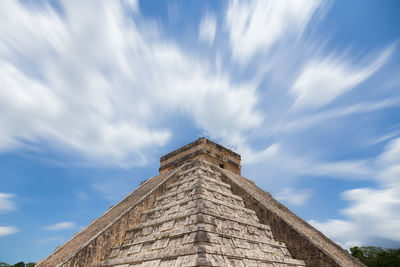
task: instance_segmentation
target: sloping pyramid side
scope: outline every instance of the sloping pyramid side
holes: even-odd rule
[[[165,266],[178,267],[203,266],[267,266],[271,267],[296,266],[305,266],[304,261],[293,259],[285,244],[274,240],[270,227],[260,223],[254,211],[246,208],[241,197],[232,194],[230,185],[223,182],[221,173],[206,162],[198,160],[191,163],[183,170],[177,174],[178,178],[176,182],[168,186],[166,192],[156,199],[155,208],[142,213],[140,223],[127,231],[124,242],[114,245],[107,259],[97,264],[97,267],[112,266],[116,267],[141,266],[161,267]]]
[[[173,179],[176,172],[180,170],[183,166],[168,173],[161,174],[151,178],[142,183],[140,187],[128,195],[118,203],[105,212],[102,216],[94,220],[85,228],[61,246],[57,247],[55,251],[35,266],[40,267],[69,266],[90,266],[94,263],[104,259],[109,252],[113,244],[120,242],[124,239],[126,229],[140,222],[140,213],[153,207],[155,198],[163,193],[168,182]]]
[[[240,196],[242,202],[236,204],[251,212],[253,219],[266,227],[270,227],[274,236],[270,237],[273,242],[268,245],[275,250],[268,252],[267,246],[259,245],[260,250],[270,256],[263,258],[257,258],[253,261],[242,258],[240,251],[246,251],[253,250],[251,244],[259,239],[246,239],[251,249],[240,248],[240,237],[235,241],[231,240],[228,246],[236,246],[224,254],[221,247],[216,253],[210,253],[202,247],[197,246],[200,251],[196,256],[192,253],[192,261],[198,262],[202,255],[210,262],[221,260],[227,262],[219,266],[261,266],[268,266],[283,264],[291,264],[290,254],[293,258],[304,260],[307,266],[365,266],[356,259],[321,233],[298,217],[264,191],[255,186],[250,180],[208,163],[201,160],[185,163],[185,164],[167,173],[160,174],[144,182],[141,186],[118,203],[67,242],[58,248],[42,262],[38,263],[37,267],[58,266],[68,267],[77,266],[92,266],[96,263],[107,265],[109,260],[116,260],[128,246],[127,240],[135,242],[137,236],[130,238],[128,233],[132,232],[147,219],[141,216],[151,209],[158,208],[156,202],[160,196],[165,195],[167,190],[176,190],[169,186],[179,180],[181,171],[185,171],[197,162],[207,165],[221,180],[226,185],[230,186],[230,191],[236,198]],[[219,240],[223,240],[223,233],[216,230],[208,232],[199,228],[194,239],[199,244],[212,243],[213,234],[220,233]],[[197,197],[195,201],[198,212],[200,207],[212,211],[213,209],[206,206],[210,199]],[[194,220],[198,220],[197,224],[207,224],[208,216],[198,214],[194,217],[186,216]],[[214,228],[230,229],[226,222],[230,220],[225,218],[225,224],[214,223]],[[241,231],[246,231],[244,222],[239,221],[238,225],[231,223]],[[279,247],[284,254],[282,262],[272,257],[282,257],[278,252]],[[222,258],[216,259],[210,258],[206,255],[227,255]],[[251,236],[252,227],[247,227],[247,233]],[[296,261],[292,263],[302,266],[302,262]],[[179,226],[176,222],[172,225],[174,229]],[[178,261],[176,266],[186,266]],[[146,251],[146,247],[141,247],[140,251]],[[168,247],[174,243],[168,240]],[[285,251],[285,243],[290,253]],[[264,233],[269,237],[267,228]],[[151,263],[149,259],[143,262]],[[127,265],[117,263],[123,267]],[[184,260],[189,261],[190,256]],[[178,257],[183,262],[183,257]],[[127,228],[133,230],[127,232]],[[215,214],[215,218],[219,217]]]
[[[323,267],[333,266],[360,267],[365,265],[356,258],[352,256],[345,250],[288,209],[288,208],[273,198],[270,193],[264,191],[257,187],[254,182],[241,176],[222,169],[221,170],[223,181],[231,185],[233,193],[242,197],[246,206],[255,211],[261,223],[270,225],[272,231],[276,240],[281,242],[285,242],[293,257],[303,259],[308,266],[314,266]]]

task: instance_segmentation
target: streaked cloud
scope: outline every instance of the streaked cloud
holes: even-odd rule
[[[330,220],[323,222],[313,221],[312,223],[319,229],[338,242],[343,244],[347,247],[355,244],[364,245],[373,244],[380,240],[388,240],[400,242],[400,180],[398,179],[400,176],[400,137],[389,142],[384,150],[376,159],[375,166],[378,171],[374,178],[378,184],[378,188],[358,188],[345,191],[342,194],[342,199],[349,201],[349,206],[342,210],[342,214],[346,216],[347,220]],[[341,225],[352,226],[351,234],[343,228],[337,227]]]
[[[332,161],[328,162],[324,161],[305,161],[307,166],[301,173],[314,176],[326,176],[331,177],[352,179],[354,180],[367,179],[369,176],[374,174],[374,172],[370,165],[370,161],[366,160],[344,160],[340,161]]]
[[[291,151],[286,147],[281,144],[274,144],[259,152],[254,152],[250,150],[246,150],[246,155],[251,161],[247,160],[243,162],[246,166],[251,167],[263,166],[262,176],[266,176],[269,171],[273,171],[274,176],[278,176],[280,181],[284,180],[299,179],[306,177],[324,177],[332,179],[361,180],[367,180],[377,174],[372,166],[373,161],[369,159],[349,160],[328,160],[319,158],[310,152],[306,155],[300,155]],[[282,168],[282,163],[284,163],[285,168]]]
[[[232,57],[240,62],[245,63],[257,54],[265,54],[271,47],[290,35],[294,35],[294,39],[299,38],[306,28],[311,18],[321,4],[321,1],[315,0],[302,2],[294,0],[274,1],[237,1],[235,0],[230,2],[227,12],[226,18],[226,22],[229,34],[229,38],[232,51]]]
[[[260,151],[255,151],[253,150],[249,147],[245,145],[239,146],[238,149],[243,157],[243,164],[256,164],[262,162],[264,162],[270,160],[279,155],[280,151],[280,147],[279,143],[275,143],[270,145],[264,149]]]
[[[14,194],[4,193],[0,193],[0,214],[16,210],[17,208],[16,204],[14,200],[15,199],[15,195]]]
[[[17,227],[11,226],[0,226],[0,237],[8,235],[11,235],[19,232],[19,229]]]
[[[139,5],[138,0],[126,0],[124,2],[131,8],[129,9],[135,13],[138,13],[139,11]]]
[[[300,115],[296,112],[296,119],[288,119],[283,122],[275,124],[273,128],[269,130],[272,134],[278,134],[283,132],[290,133],[296,133],[313,127],[319,125],[324,122],[329,122],[333,119],[365,113],[374,112],[400,106],[400,98],[391,97],[386,99],[367,102],[362,102],[347,106],[337,107],[339,108],[326,109],[315,114],[308,114]]]
[[[212,45],[214,41],[217,25],[217,21],[215,16],[209,13],[207,13],[203,18],[199,26],[199,39],[204,42],[210,44],[208,45]]]
[[[359,246],[363,244],[358,240],[358,236],[359,230],[357,224],[342,220],[330,220],[324,223],[321,223],[317,221],[311,220],[308,222],[313,226],[318,229],[330,238],[340,244],[343,248],[348,249],[354,246]]]
[[[50,231],[57,231],[71,229],[75,228],[78,226],[73,222],[69,222],[70,221],[66,222],[62,222],[46,226],[42,228],[42,229]]]
[[[305,205],[312,194],[312,191],[308,189],[303,189],[299,190],[289,187],[285,187],[287,188],[284,188],[279,192],[273,195],[277,200],[282,201],[285,203],[292,204],[292,205],[301,206]]]
[[[330,56],[326,58],[320,58],[312,60],[306,64],[291,88],[291,91],[296,97],[294,105],[297,108],[303,107],[316,108],[326,105],[334,100],[338,97],[352,89],[368,78],[382,66],[390,57],[394,50],[394,46],[391,46],[381,53],[381,55],[372,63],[366,66],[356,66],[347,60],[345,59],[337,59],[337,56]]]
[[[49,5],[44,4],[39,10],[18,2],[3,3],[1,10],[7,10],[6,14],[0,17],[0,24],[8,26],[0,32],[0,77],[0,120],[5,129],[0,133],[0,150],[5,151],[32,146],[45,140],[56,149],[76,152],[90,161],[126,167],[148,163],[147,149],[165,145],[172,137],[171,129],[160,126],[163,121],[172,119],[178,114],[189,117],[208,134],[216,138],[241,139],[242,132],[257,126],[262,122],[262,116],[257,110],[256,84],[245,82],[232,82],[228,73],[214,71],[211,63],[188,53],[177,45],[161,37],[156,27],[146,26],[138,27],[132,17],[124,11],[122,7],[132,7],[136,13],[137,6],[131,2],[121,5],[117,2],[104,2],[94,5],[88,2],[61,2],[64,12],[62,17]],[[20,61],[35,63],[34,72]],[[85,10],[92,10],[89,15]]]
[[[329,26],[346,27],[343,21],[337,21],[334,12],[324,17],[331,4],[319,0],[247,1],[230,1],[223,5],[213,4],[191,16],[183,3],[174,1],[165,4],[165,10],[155,10],[147,5],[140,8],[138,0],[116,1],[59,1],[56,9],[51,2],[0,1],[0,152],[6,158],[15,151],[38,152],[36,159],[55,153],[58,158],[86,164],[104,165],[115,176],[91,180],[92,176],[102,176],[87,170],[88,179],[73,185],[71,198],[84,210],[87,200],[97,197],[115,202],[131,191],[137,181],[119,177],[110,167],[137,167],[158,159],[154,155],[184,135],[204,135],[242,154],[243,172],[254,171],[249,177],[271,192],[277,192],[277,198],[290,205],[305,205],[316,188],[304,189],[296,187],[305,179],[330,179],[332,183],[349,185],[339,197],[347,204],[338,220],[333,209],[324,219],[309,221],[345,247],[357,244],[368,244],[379,239],[398,240],[399,224],[399,146],[398,129],[389,128],[398,122],[398,109],[400,105],[397,43],[390,45],[383,37],[378,46],[337,39]],[[0,196],[0,214],[16,210],[17,197],[4,188]],[[62,222],[41,228],[50,231],[78,229],[83,222],[72,222]],[[13,226],[0,226],[0,236],[20,231]],[[30,175],[16,180],[23,186],[30,185]],[[32,197],[35,193],[28,190],[32,199],[49,200],[50,196]],[[330,193],[324,201],[337,201]],[[37,243],[56,241],[52,236]],[[45,225],[65,218],[51,218]],[[34,180],[42,186],[46,178]],[[32,200],[29,207],[40,209]],[[358,53],[341,53],[336,51],[349,51]],[[144,169],[135,168],[139,173]]]
[[[124,85],[116,84],[112,74],[104,75],[103,67],[108,67],[124,74],[119,80],[130,80],[126,71],[129,65],[124,59],[124,47],[140,43],[141,37],[135,37],[135,27],[124,28],[119,26],[118,21],[123,19],[121,7],[113,4],[95,5],[91,8],[89,2],[78,4],[63,3],[66,19],[64,19],[47,4],[38,9],[25,6],[18,2],[4,3],[1,10],[7,10],[7,15],[0,18],[1,25],[7,25],[7,29],[0,31],[0,56],[3,60],[0,66],[0,100],[1,106],[0,119],[5,130],[0,133],[0,147],[2,151],[24,146],[26,142],[34,143],[44,139],[60,148],[69,149],[81,153],[88,158],[102,161],[107,157],[115,164],[140,164],[146,160],[139,151],[150,145],[162,145],[170,139],[170,132],[166,129],[159,129],[143,124],[139,114],[146,113],[145,106],[138,95],[124,106],[119,106],[118,96],[124,98]],[[18,64],[21,60],[25,62],[35,62],[35,71],[27,70],[24,64]],[[113,51],[113,56],[108,57],[100,51]],[[94,12],[89,16],[85,12],[88,8]],[[125,34],[132,37],[125,41]],[[126,110],[125,115],[120,114],[122,109]],[[125,88],[132,82],[125,83]]]

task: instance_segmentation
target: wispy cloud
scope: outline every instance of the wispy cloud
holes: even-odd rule
[[[212,64],[187,52],[169,40],[164,39],[154,25],[142,23],[140,28],[131,17],[122,7],[131,7],[137,14],[137,4],[122,5],[118,2],[102,2],[92,6],[89,2],[61,2],[64,14],[60,15],[50,5],[44,4],[39,10],[18,2],[2,3],[1,11],[7,10],[0,18],[0,25],[8,25],[0,34],[0,76],[0,101],[1,105],[0,118],[5,130],[0,133],[0,150],[8,150],[45,140],[55,148],[77,152],[90,160],[101,163],[129,166],[147,163],[147,148],[165,145],[173,135],[170,128],[159,126],[170,116],[182,115],[191,117],[197,126],[216,138],[240,139],[242,132],[260,124],[262,116],[256,109],[256,84],[232,82],[228,73],[214,72]],[[34,71],[21,62],[34,62]],[[89,15],[85,10],[92,10]]]
[[[246,156],[252,160],[243,162],[248,166],[257,165],[262,166],[269,171],[273,171],[274,175],[278,175],[280,180],[288,179],[289,180],[294,178],[299,179],[307,176],[310,177],[323,177],[336,179],[365,180],[371,179],[376,173],[370,164],[374,162],[370,159],[348,160],[340,160],[332,161],[321,159],[311,153],[307,155],[299,155],[287,150],[287,147],[278,144],[274,144],[259,152],[254,152],[251,150],[246,150]],[[264,177],[266,175],[266,171],[262,171]],[[284,163],[284,168],[282,167],[282,163]]]
[[[0,214],[16,210],[17,208],[16,204],[14,200],[15,199],[15,195],[13,194],[4,193],[0,193]]]
[[[180,11],[178,3],[174,1],[175,2],[172,2],[168,3],[168,17],[169,21],[171,24],[176,23],[180,20]]]
[[[75,191],[75,197],[79,200],[83,200],[81,201],[88,200],[91,198],[87,193],[87,192],[79,190]]]
[[[227,10],[226,21],[233,58],[240,62],[245,63],[257,54],[265,54],[275,44],[285,37],[292,35],[296,38],[300,37],[307,26],[314,13],[322,3],[319,1],[309,1],[303,2],[287,0],[281,1],[264,1],[231,1]]]
[[[129,9],[135,13],[138,13],[139,11],[139,5],[138,0],[125,0],[125,3],[131,8]]]
[[[395,129],[377,139],[374,119],[380,115],[379,124],[398,123],[396,113],[390,113],[400,106],[398,90],[399,78],[395,70],[388,76],[381,73],[395,65],[397,44],[385,48],[371,46],[348,48],[344,39],[338,44],[325,23],[321,23],[330,4],[319,0],[280,0],[230,1],[220,10],[214,6],[188,20],[183,5],[175,1],[165,4],[168,18],[146,17],[137,0],[116,1],[59,1],[56,8],[47,1],[33,4],[22,1],[0,1],[0,152],[45,147],[64,153],[79,162],[128,167],[146,164],[151,160],[149,155],[177,138],[178,134],[203,134],[238,151],[242,155],[245,172],[253,168],[255,174],[248,177],[264,183],[274,180],[278,187],[265,189],[277,192],[277,198],[291,205],[305,205],[313,191],[294,187],[303,179],[346,179],[346,184],[353,184],[340,197],[350,204],[342,211],[344,218],[311,222],[345,246],[376,238],[390,238],[398,240],[398,235],[389,233],[398,231],[399,189],[398,133]],[[116,179],[90,181],[92,189],[105,199],[115,201],[133,189],[135,181]],[[0,214],[16,209],[16,195],[0,192]],[[62,222],[42,228],[50,231],[79,228],[74,222]],[[332,51],[356,51],[361,56],[363,49],[371,51],[361,57]],[[19,230],[12,226],[1,226],[0,233],[14,233]],[[82,200],[89,198],[88,193],[76,191],[74,200]],[[181,45],[180,30],[190,29],[190,33]],[[350,137],[358,139],[348,147],[342,143]],[[375,182],[377,186],[359,186],[366,180]],[[374,153],[389,140],[388,144],[378,157]],[[375,141],[373,149],[367,144],[366,139]],[[379,214],[368,214],[367,207]]]
[[[400,106],[400,98],[396,98],[392,97],[386,99],[374,101],[366,102],[362,102],[347,106],[343,106],[338,108],[326,109],[315,114],[309,114],[297,116],[295,120],[288,119],[284,122],[276,124],[270,132],[274,134],[278,134],[283,132],[290,133],[296,133],[305,129],[319,125],[323,122],[329,122],[329,120],[347,116],[377,111]]]
[[[280,147],[279,143],[274,143],[264,149],[260,151],[255,151],[249,147],[243,144],[238,147],[238,151],[240,152],[243,157],[243,164],[255,164],[269,160],[270,160],[279,155],[280,151]]]
[[[309,223],[313,226],[318,229],[326,235],[340,244],[344,248],[349,249],[350,247],[363,245],[359,240],[359,230],[357,224],[350,222],[342,220],[330,220],[324,223],[319,222],[314,220],[310,220]]]
[[[350,202],[348,207],[342,210],[342,214],[346,216],[347,220],[329,220],[324,222],[312,221],[315,226],[337,241],[347,247],[354,244],[361,244],[366,245],[375,243],[380,239],[400,242],[400,180],[398,179],[400,176],[400,137],[389,142],[383,152],[375,160],[375,168],[378,170],[374,178],[378,184],[379,188],[357,188],[343,192],[342,198]],[[351,235],[344,229],[351,229]],[[350,227],[343,228],[342,225],[346,225]]]
[[[207,13],[200,23],[199,28],[199,39],[204,42],[210,44],[208,45],[212,45],[214,41],[217,25],[217,21],[215,16],[209,13]]]
[[[8,212],[17,210],[17,208],[16,204],[14,200],[15,199],[15,195],[14,194],[4,193],[0,193],[0,214],[2,214]],[[1,226],[0,224],[0,237],[17,233],[20,231],[17,227],[13,226]]]
[[[370,144],[378,144],[387,141],[396,137],[400,136],[400,130],[395,130],[391,132],[390,133],[384,134],[370,141]]]
[[[8,235],[11,235],[19,232],[19,229],[17,227],[11,226],[0,226],[0,237]]]
[[[323,161],[305,161],[306,166],[302,172],[304,174],[315,176],[325,176],[333,178],[345,178],[353,180],[369,179],[368,178],[375,173],[374,172],[370,165],[370,160],[343,160],[341,161],[333,161],[329,162]]]
[[[338,97],[355,87],[366,79],[379,69],[390,57],[394,50],[394,46],[390,46],[372,63],[366,66],[356,66],[347,60],[345,59],[337,59],[337,56],[330,56],[326,58],[320,58],[312,60],[307,63],[292,86],[291,91],[296,97],[294,105],[297,108],[303,107],[314,108],[318,108],[331,102]]]
[[[76,224],[73,222],[62,222],[58,223],[46,226],[42,228],[42,229],[50,231],[56,231],[65,230],[69,229],[76,228]]]
[[[24,145],[26,141],[33,143],[43,138],[59,147],[64,147],[77,151],[90,158],[100,160],[107,156],[115,163],[124,163],[125,157],[132,157],[131,164],[143,162],[145,160],[139,151],[149,145],[163,145],[170,137],[170,132],[165,129],[157,129],[147,126],[136,116],[132,116],[128,119],[123,116],[136,113],[129,107],[134,102],[142,102],[137,98],[133,98],[131,103],[122,107],[114,105],[119,91],[120,97],[125,98],[123,86],[112,82],[114,75],[103,75],[102,69],[106,66],[125,74],[119,80],[131,81],[127,72],[129,64],[124,59],[124,47],[138,45],[142,40],[134,26],[127,29],[119,26],[116,21],[125,19],[120,6],[112,4],[107,5],[86,6],[90,3],[75,4],[63,3],[66,17],[64,20],[49,4],[39,9],[29,7],[17,2],[13,3],[3,3],[2,11],[7,10],[6,14],[0,16],[0,24],[7,25],[6,30],[0,32],[0,56],[2,60],[0,67],[1,80],[0,85],[1,120],[5,130],[0,133],[0,150],[9,149]],[[35,62],[35,72],[16,62],[16,57],[26,62]],[[145,112],[143,104],[135,104],[137,114]],[[113,51],[113,57],[104,56],[102,51]],[[84,14],[87,9],[94,10],[91,16]],[[92,24],[95,20],[102,23]],[[125,108],[125,115],[120,112]],[[131,38],[124,39],[125,34]]]
[[[309,189],[296,190],[296,189],[289,187],[285,187],[287,188],[284,188],[279,192],[274,195],[274,197],[278,200],[285,202],[292,205],[301,206],[305,205],[312,194],[312,191]]]

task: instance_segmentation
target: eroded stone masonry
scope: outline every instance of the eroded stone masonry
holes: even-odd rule
[[[139,266],[143,267],[182,266],[267,266],[271,267],[296,266],[364,266],[340,247],[291,212],[284,206],[272,198],[270,194],[256,187],[253,182],[241,176],[240,155],[204,138],[200,139],[161,158],[160,174],[146,181],[137,189],[37,265],[38,266],[101,266],[128,267]]]

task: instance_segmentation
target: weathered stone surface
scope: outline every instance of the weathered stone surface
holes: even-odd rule
[[[260,223],[254,211],[245,207],[242,198],[233,194],[229,185],[223,182],[220,171],[205,161],[197,160],[186,164],[184,168],[176,174],[176,181],[168,186],[166,192],[157,198],[153,208],[142,214],[140,223],[127,230],[124,240],[112,249],[106,260],[99,262],[95,266],[117,266],[127,264],[146,266],[151,263],[153,267],[164,266],[263,266],[267,264],[285,266],[305,266],[304,261],[292,258],[284,243],[276,242],[269,226]]]
[[[285,242],[294,257],[304,260],[308,266],[365,266],[342,248],[289,210],[288,208],[277,201],[268,193],[260,189],[251,181],[239,175],[234,174],[225,170],[221,170],[223,177],[223,181],[230,184],[234,193],[243,197],[244,201],[246,207],[255,211],[261,222],[270,225],[275,237],[278,241]]]
[[[109,252],[112,245],[124,239],[126,229],[138,223],[142,212],[153,207],[156,197],[162,194],[169,181],[178,169],[169,173],[158,175],[148,180],[144,183],[136,190],[127,196],[117,204],[112,207],[104,214],[95,220],[88,226],[64,244],[56,249],[55,251],[42,261],[37,264],[38,267],[47,266],[51,267],[56,266],[90,266],[94,263],[104,258]]]
[[[113,207],[36,266],[114,266],[118,267],[147,266],[155,267],[168,266],[292,266],[364,266],[344,250],[298,217],[249,180],[240,175],[240,156],[232,151],[203,138],[196,141],[161,158],[160,174],[143,182],[139,188]]]
[[[233,151],[228,149],[205,138],[199,138],[199,139],[172,152],[160,158],[160,173],[164,173],[180,166],[186,162],[197,159],[203,159],[215,165],[219,166],[228,170],[232,172],[240,175],[241,169],[240,160],[241,162],[241,156]]]

